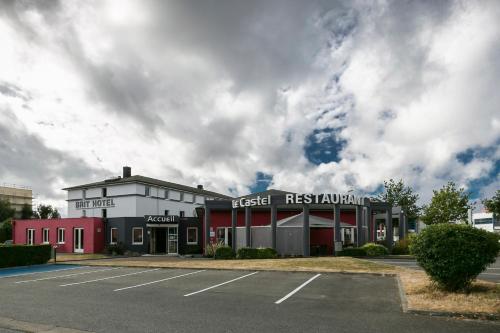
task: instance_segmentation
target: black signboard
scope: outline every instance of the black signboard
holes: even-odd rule
[[[174,223],[175,224],[179,223],[180,218],[176,215],[171,215],[167,216],[161,215],[146,215],[144,216],[146,223],[153,224],[170,224]]]

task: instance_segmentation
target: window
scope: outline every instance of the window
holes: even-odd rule
[[[107,209],[102,209],[102,217],[105,218],[107,217]]]
[[[135,245],[142,245],[143,243],[143,228],[138,227],[134,227],[133,229],[132,227],[132,244]]]
[[[145,186],[145,196],[148,197],[150,196],[151,191],[151,187],[149,186]]]
[[[179,214],[180,217],[185,217],[185,211],[180,211]]]
[[[179,200],[182,201],[184,200],[184,193],[182,192],[180,192],[180,195]]]
[[[226,244],[226,239],[225,237],[226,233],[226,229],[224,228],[217,228],[217,233],[216,235],[218,244],[219,242],[223,242],[221,243]]]
[[[82,192],[82,198],[85,199],[86,199],[86,189],[83,189]]]
[[[164,191],[164,199],[168,199],[168,191],[166,188]]]
[[[34,245],[35,237],[35,230],[33,229],[27,229],[27,233],[26,244],[29,245]]]
[[[110,244],[116,244],[118,241],[118,229],[116,228],[111,228],[110,231]]]
[[[86,217],[86,210],[82,210],[82,217]]]
[[[168,216],[169,214],[169,210],[165,210],[164,213],[165,216]]]
[[[102,188],[102,197],[107,197],[107,188]]]
[[[474,221],[474,224],[491,224],[493,223],[493,219],[491,218],[483,218],[479,219],[475,219]]]
[[[43,228],[42,231],[42,237],[43,235],[42,239],[44,244],[50,243],[49,242],[49,229],[47,228]]]
[[[190,245],[197,244],[198,242],[198,228],[194,227],[188,227],[187,230],[187,244]]]
[[[65,229],[63,228],[58,228],[57,231],[57,243],[60,244],[64,244],[65,242]]]

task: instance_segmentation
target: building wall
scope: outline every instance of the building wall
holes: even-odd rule
[[[27,229],[35,229],[35,235],[34,244],[42,244],[43,239],[42,231],[45,227],[49,229],[49,244],[53,245],[57,245],[57,252],[62,253],[73,253],[73,248],[74,228],[84,228],[84,253],[99,253],[103,251],[104,241],[104,226],[101,218],[69,218],[67,219],[43,219],[15,220],[13,227],[13,240],[14,244],[27,244]],[[57,228],[65,228],[65,240],[64,244],[57,244]]]
[[[500,225],[498,222],[494,224],[493,213],[474,213],[472,218],[473,220],[473,226],[477,228],[492,232],[496,230],[500,230]]]
[[[124,217],[142,217],[145,215],[163,215],[167,209],[169,215],[179,215],[182,210],[186,217],[193,217],[195,208],[200,207],[204,202],[206,197],[198,194],[182,192],[176,190],[151,186],[149,196],[145,195],[146,184],[121,184],[106,186],[107,194],[105,198],[102,197],[102,191],[103,187],[91,188],[86,190],[85,200],[90,200],[90,208],[77,208],[77,202],[83,200],[83,189],[68,190],[68,217],[73,218],[82,217],[85,209],[85,216],[90,217],[102,217],[102,209],[105,208],[108,218]],[[92,208],[92,201],[98,199],[112,199],[114,207],[104,207]]]
[[[7,200],[16,211],[16,217],[20,217],[20,213],[22,208],[25,204],[32,206],[32,198],[33,200],[32,190],[30,189],[11,187],[0,186],[0,199]]]

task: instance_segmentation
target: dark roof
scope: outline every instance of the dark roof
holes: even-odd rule
[[[80,189],[94,187],[132,183],[144,183],[150,185],[154,185],[159,186],[190,192],[221,198],[228,199],[232,199],[232,197],[222,194],[193,187],[160,180],[152,178],[139,175],[135,175],[130,177],[124,178],[119,177],[119,178],[110,179],[103,181],[86,184],[70,187],[65,188],[62,190],[67,190]]]

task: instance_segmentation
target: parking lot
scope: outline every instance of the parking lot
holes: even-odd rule
[[[0,293],[2,300],[0,316],[33,323],[55,325],[62,327],[94,332],[330,332],[384,332],[404,330],[408,332],[498,332],[499,325],[489,323],[411,315],[402,312],[396,279],[392,277],[371,275],[331,274],[249,271],[177,269],[155,269],[112,267],[82,267],[70,270],[42,272],[24,275],[0,277]]]
[[[487,281],[494,282],[500,284],[500,260],[497,258],[496,262],[492,264],[482,273],[477,278]],[[375,262],[380,262],[397,266],[410,268],[412,269],[423,270],[414,259],[391,259],[386,258],[382,259],[369,259]]]

